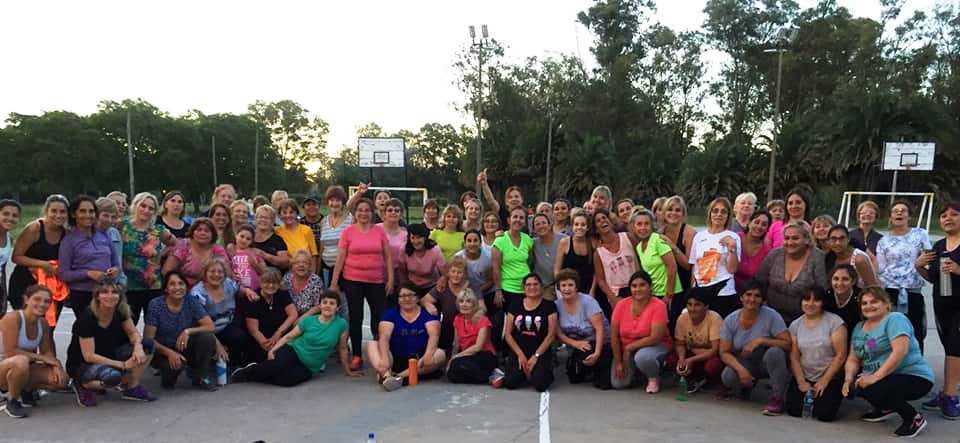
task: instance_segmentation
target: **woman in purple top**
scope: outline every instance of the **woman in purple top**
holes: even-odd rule
[[[93,198],[82,195],[75,198],[69,207],[68,214],[69,224],[74,227],[62,240],[59,247],[59,275],[70,287],[70,304],[77,316],[83,313],[91,303],[93,287],[98,283],[106,281],[115,281],[120,275],[121,264],[119,255],[106,231],[96,229],[96,224],[99,214]]]

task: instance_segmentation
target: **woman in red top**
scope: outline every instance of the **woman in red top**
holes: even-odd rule
[[[617,304],[613,311],[611,329],[611,345],[614,357],[614,366],[611,381],[612,387],[616,389],[625,389],[633,384],[635,372],[639,371],[646,379],[646,393],[658,393],[660,388],[659,379],[660,367],[670,349],[671,342],[667,327],[668,319],[666,304],[657,297],[652,296],[652,278],[642,269],[630,276],[629,285],[631,297]]]
[[[482,312],[478,298],[471,289],[465,288],[457,297],[457,303],[459,311],[453,322],[455,334],[451,356],[446,373],[450,383],[467,383],[480,384],[485,383],[489,380],[494,387],[499,387],[502,382],[503,376],[502,370],[494,374],[497,364],[497,360],[491,340],[492,323]]]
[[[338,255],[332,276],[330,289],[339,293],[340,276],[343,275],[343,284],[348,304],[350,337],[353,354],[351,361],[351,370],[359,370],[362,365],[361,353],[362,333],[362,326],[364,314],[363,303],[365,299],[371,310],[371,324],[379,325],[387,294],[391,292],[394,280],[394,270],[389,242],[386,234],[382,227],[372,224],[374,203],[367,198],[361,198],[354,207],[355,224],[346,228],[341,235],[338,246]],[[378,331],[373,329],[374,340],[378,338]]]
[[[767,233],[772,222],[772,216],[766,211],[754,212],[747,224],[747,229],[739,233],[742,245],[740,253],[740,262],[735,275],[735,284],[740,288],[755,277],[762,263],[772,248],[765,240]]]

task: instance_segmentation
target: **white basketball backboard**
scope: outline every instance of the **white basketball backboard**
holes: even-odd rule
[[[370,168],[402,168],[405,164],[405,142],[403,138],[358,138],[359,160],[359,167]]]
[[[933,171],[936,143],[929,142],[884,142],[884,149],[883,170],[898,170]]]

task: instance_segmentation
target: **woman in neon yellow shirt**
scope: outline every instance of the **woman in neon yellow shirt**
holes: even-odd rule
[[[462,230],[461,223],[462,218],[460,208],[455,205],[447,205],[444,209],[441,215],[441,229],[435,229],[431,231],[430,239],[434,240],[441,249],[445,261],[449,262],[455,253],[463,249],[464,238],[465,234]]]

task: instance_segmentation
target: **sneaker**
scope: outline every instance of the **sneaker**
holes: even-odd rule
[[[257,365],[257,363],[251,363],[241,367],[234,370],[231,375],[230,379],[231,383],[240,383],[245,382],[249,380],[249,370]]]
[[[138,386],[131,388],[126,389],[122,391],[121,398],[125,400],[139,401],[146,402],[152,402],[158,399],[148,390],[141,385]]]
[[[505,375],[504,371],[499,368],[495,368],[492,372],[489,378],[490,383],[492,387],[496,389],[501,389]]]
[[[960,397],[956,396],[948,396],[944,395],[941,405],[941,415],[948,420],[957,420],[960,416]]]
[[[169,374],[164,372],[160,374],[161,378],[161,385],[163,389],[170,390],[174,389],[178,377],[174,374]]]
[[[914,438],[925,429],[927,425],[925,418],[922,413],[917,413],[913,421],[905,422],[895,430],[894,434],[899,437]]]
[[[657,394],[660,390],[660,384],[659,379],[655,377],[651,377],[648,381],[645,389],[646,393],[651,394]]]
[[[881,422],[885,421],[897,415],[893,410],[883,411],[875,409],[861,416],[862,421],[874,423]]]
[[[708,382],[706,378],[701,379],[697,380],[692,383],[688,384],[687,390],[687,394],[690,395],[694,394],[700,391]]]
[[[7,415],[13,418],[24,418],[29,416],[29,413],[26,408],[24,408],[20,401],[15,399],[8,399],[4,405],[0,407]]]
[[[34,391],[29,391],[25,390],[22,391],[20,400],[23,407],[30,408],[36,406],[39,399],[39,393]]]
[[[78,405],[82,407],[93,407],[97,406],[97,402],[95,394],[93,390],[88,389],[84,387],[79,383],[73,383],[73,389],[75,393]]]
[[[209,377],[205,377],[200,379],[195,380],[192,382],[193,386],[205,391],[209,392],[213,392],[218,390],[218,386]]]
[[[781,398],[778,396],[771,396],[769,400],[762,413],[767,416],[778,416],[782,414],[783,410],[783,404]]]
[[[350,369],[353,371],[359,371],[363,366],[362,358],[358,355],[356,355],[352,357],[350,364]]]
[[[921,408],[928,411],[940,411],[944,395],[942,391],[941,391],[926,402],[922,403]]]
[[[391,392],[400,389],[403,385],[403,378],[396,376],[388,376],[383,379],[382,385],[386,391]]]

